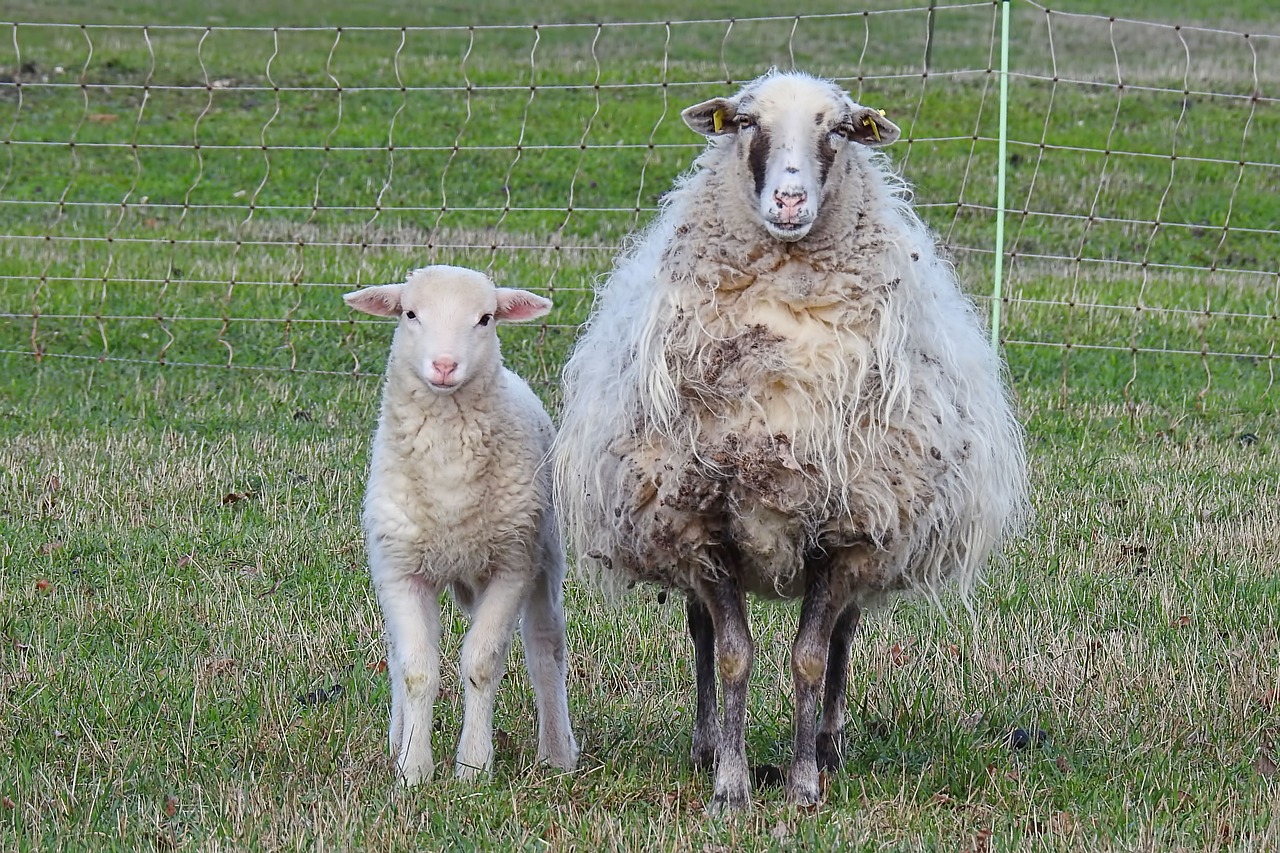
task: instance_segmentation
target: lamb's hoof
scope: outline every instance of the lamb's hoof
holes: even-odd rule
[[[576,769],[579,755],[579,751],[575,743],[552,750],[540,750],[537,759],[540,764],[550,766],[563,771],[572,771]]]
[[[460,760],[456,763],[455,776],[459,781],[472,781],[481,778],[487,774],[488,768],[484,766],[464,763]]]
[[[429,762],[420,764],[406,765],[400,765],[397,769],[398,780],[403,787],[408,788],[416,787],[432,777],[434,770],[434,763]]]
[[[842,757],[843,737],[840,733],[834,734],[819,733],[817,737],[816,744],[817,766],[821,771],[836,771],[842,766]]]

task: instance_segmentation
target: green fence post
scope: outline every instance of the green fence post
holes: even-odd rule
[[[991,318],[991,339],[993,348],[999,348],[1004,264],[1004,232],[1006,205],[1008,86],[1010,0],[1001,0],[1001,31],[998,152],[997,189],[997,210]]]

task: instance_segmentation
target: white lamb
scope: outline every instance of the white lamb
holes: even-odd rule
[[[716,767],[711,811],[744,807],[751,796],[744,738],[747,686],[754,654],[744,595],[804,599],[791,659],[795,693],[794,753],[785,788],[789,801],[811,805],[819,799],[819,768],[839,766],[850,643],[862,610],[902,591],[937,597],[948,584],[969,592],[991,553],[1018,527],[1028,504],[1023,438],[1002,384],[1000,363],[950,265],[937,257],[934,238],[910,208],[907,189],[875,148],[895,142],[901,131],[878,111],[856,104],[833,83],[799,73],[770,73],[746,85],[732,98],[716,98],[683,111],[684,122],[711,141],[664,202],[660,217],[614,267],[565,371],[565,405],[555,452],[558,499],[581,564],[610,586],[640,580],[685,590],[698,688],[692,754],[695,765]],[[723,720],[716,719],[716,664],[723,693]]]
[[[343,296],[348,305],[366,313],[399,318],[388,361],[381,414],[373,444],[363,521],[373,583],[385,621],[392,692],[390,746],[403,782],[414,785],[433,774],[432,733],[433,704],[439,690],[440,594],[446,585],[472,622],[462,646],[460,671],[465,689],[464,717],[455,775],[467,779],[491,768],[493,756],[493,706],[517,620],[521,618],[526,663],[535,692],[539,727],[538,758],[564,770],[575,767],[578,749],[569,722],[566,687],[567,668],[562,597],[565,560],[554,509],[547,455],[555,434],[550,418],[526,383],[502,365],[495,322],[529,320],[547,314],[552,302],[526,291],[497,287],[478,271],[436,265],[412,272],[405,283],[369,287]]]

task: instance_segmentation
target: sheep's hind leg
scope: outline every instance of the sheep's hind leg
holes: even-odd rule
[[[490,770],[493,758],[493,713],[497,690],[505,670],[505,662],[518,618],[532,579],[524,572],[494,575],[487,587],[479,592],[473,608],[473,621],[463,641],[460,670],[465,690],[463,725],[454,774],[460,779],[470,779]]]
[[[375,586],[388,637],[388,668],[392,689],[392,702],[389,741],[401,780],[411,787],[432,776],[434,768],[431,740],[433,721],[433,706],[439,690],[439,648],[440,636],[439,591],[413,575],[388,572],[389,577],[378,581]]]
[[[521,628],[526,665],[535,694],[538,717],[538,759],[564,770],[572,770],[577,764],[578,746],[573,734],[569,717],[567,693],[567,657],[563,608],[563,593],[560,580],[543,573],[538,578],[525,608]]]
[[[842,762],[841,753],[843,738],[843,729],[846,719],[846,692],[852,640],[860,617],[860,610],[856,603],[850,603],[839,616],[832,631],[825,676],[822,713],[817,736],[816,751],[817,763],[820,770],[834,770],[839,768]]]
[[[737,578],[738,565],[728,565],[722,576],[714,579],[701,578],[698,593],[713,621],[717,663],[720,675],[723,701],[723,715],[715,763],[714,795],[706,807],[713,814],[746,808],[750,802],[750,779],[745,750],[745,718],[748,683],[753,663],[754,647],[746,615],[745,595]]]
[[[705,605],[693,592],[687,595],[686,611],[688,628],[693,643],[696,685],[696,714],[692,737],[691,760],[694,767],[699,770],[713,770],[715,763],[716,748],[720,733],[717,711],[715,644],[714,624],[710,613]]]
[[[797,634],[792,651],[792,669],[796,700],[795,709],[793,758],[786,785],[786,794],[789,801],[802,806],[816,805],[821,795],[816,754],[818,693],[828,669],[829,655],[835,624],[846,603],[838,599],[831,588],[831,562],[828,556],[806,561],[807,584]]]

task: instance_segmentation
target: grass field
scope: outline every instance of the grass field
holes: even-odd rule
[[[813,813],[785,806],[779,789],[762,785],[751,813],[716,821],[702,815],[711,782],[688,766],[693,677],[681,606],[643,590],[617,607],[570,583],[571,706],[584,757],[573,775],[535,767],[531,692],[517,650],[498,702],[498,763],[490,781],[399,790],[386,751],[388,692],[376,605],[369,589],[357,516],[389,327],[352,320],[339,294],[432,260],[470,263],[557,299],[549,325],[505,332],[507,360],[555,405],[558,369],[614,251],[699,148],[675,113],[776,63],[839,76],[908,131],[895,154],[977,299],[989,292],[996,119],[989,5],[938,10],[928,80],[921,75],[926,15],[916,3],[866,2],[875,16],[744,21],[645,27],[464,29],[467,25],[680,20],[692,13],[680,3],[409,4],[127,2],[90,10],[71,2],[15,0],[0,15],[24,23],[0,40],[0,599],[0,849],[537,849],[1260,850],[1280,848],[1280,471],[1273,356],[1280,296],[1280,42],[1280,14],[1265,0],[1222,2],[1065,0],[1053,10],[1218,27],[1254,38],[1053,17],[1018,2],[1011,129],[1007,358],[1031,444],[1037,520],[976,597],[973,614],[905,601],[865,619],[852,659],[847,760]],[[792,723],[788,656],[796,609],[758,605],[747,750],[759,764],[786,763]],[[464,621],[449,615],[436,755],[450,756],[461,724],[455,656]],[[719,0],[696,10],[705,19],[762,15],[756,4]],[[320,26],[308,31],[200,29],[205,27]],[[819,0],[804,13],[849,13],[847,6]],[[36,27],[40,22],[123,25],[101,29]]]

